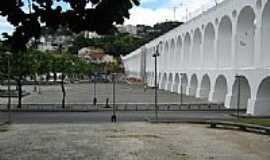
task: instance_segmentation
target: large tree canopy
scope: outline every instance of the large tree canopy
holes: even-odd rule
[[[6,1],[0,1],[0,15],[6,17],[11,24],[15,26],[15,31],[12,36],[4,35],[8,38],[8,42],[13,50],[20,50],[26,48],[26,44],[31,38],[35,37],[39,37],[41,29],[41,25],[45,25],[51,27],[55,29],[61,26],[65,26],[73,32],[77,33],[81,31],[95,31],[100,34],[104,34],[112,32],[114,28],[114,24],[122,24],[125,18],[129,18],[129,11],[134,5],[139,5],[139,0],[8,0]],[[88,3],[92,4],[91,8],[86,7]],[[67,7],[63,8],[63,4],[66,4]],[[60,4],[55,2],[62,2],[62,6]]]

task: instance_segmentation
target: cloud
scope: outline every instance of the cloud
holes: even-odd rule
[[[205,10],[211,6],[215,6],[215,0],[169,0],[165,2],[167,3],[162,3],[163,5],[155,9],[155,5],[150,8],[148,7],[151,3],[154,5],[158,2],[162,1],[160,0],[142,0],[142,5],[138,7],[134,7],[130,12],[131,14],[129,19],[125,21],[125,24],[131,24],[135,25],[140,24],[152,25],[159,22],[163,22],[167,20],[174,20],[174,11],[173,7],[176,7],[175,20],[181,21],[185,21],[187,16],[188,17],[193,17],[200,13],[201,10]],[[147,7],[145,7],[143,3],[148,3]],[[223,0],[218,0],[218,2],[219,2]]]
[[[1,34],[5,32],[8,32],[6,33],[10,34],[14,31],[14,27],[8,23],[5,17],[0,16],[0,32]]]

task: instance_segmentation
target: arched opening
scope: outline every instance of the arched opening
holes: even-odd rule
[[[164,68],[165,70],[168,69],[168,65],[169,63],[168,62],[169,58],[169,54],[168,49],[169,51],[169,46],[168,42],[166,42],[164,50],[163,58],[164,60]]]
[[[182,94],[186,94],[187,93],[188,79],[187,75],[186,74],[182,74],[181,77],[181,84],[180,85],[182,86],[180,86],[182,89],[182,93],[180,92]]]
[[[268,1],[264,9],[262,16],[262,61],[263,67],[269,67],[270,65],[270,60],[269,62],[270,56],[270,47],[269,43],[270,39],[270,1]]]
[[[171,72],[169,75],[169,77],[166,90],[171,91],[172,86],[173,82],[173,76]]]
[[[258,89],[256,98],[255,109],[255,114],[262,115],[270,115],[270,77],[266,77],[261,83]]]
[[[215,31],[214,27],[212,23],[209,23],[206,27],[205,31],[204,40],[204,50],[203,54],[204,52],[203,59],[203,66],[207,68],[215,67],[214,66],[213,59],[214,55],[215,37]]]
[[[195,96],[196,94],[197,89],[198,85],[198,80],[196,75],[193,75],[191,78],[190,86],[189,93],[190,96]]]
[[[166,89],[167,79],[167,75],[168,74],[164,73],[161,83],[161,87],[159,88],[163,89]]]
[[[176,67],[178,70],[181,66],[180,67],[182,60],[181,62],[182,58],[181,60],[182,52],[182,39],[179,35],[177,42],[177,45],[176,56],[177,54],[176,59]]]
[[[248,101],[251,96],[251,92],[250,87],[248,80],[244,77],[238,77],[240,78],[235,80],[235,81],[233,85],[232,96],[230,106],[230,108],[237,108],[238,103],[238,99],[240,100],[239,103],[240,101],[239,105],[241,109],[246,109],[248,104]],[[240,94],[238,94],[239,90],[239,86],[240,88]],[[240,87],[239,85],[239,81],[240,79]],[[240,97],[237,96],[239,95]]]
[[[203,98],[208,98],[209,96],[211,83],[210,85],[210,79],[208,75],[204,75],[202,79],[200,91],[200,97]]]
[[[250,6],[246,6],[248,7],[243,8],[240,13],[238,19],[237,28],[237,32],[236,51],[236,64],[238,68],[242,68],[249,67],[253,65],[254,55],[254,43],[255,27],[254,22],[255,18],[255,14],[253,10]]]
[[[180,78],[178,73],[176,73],[175,78],[173,89],[174,90],[172,91],[177,93],[178,91],[178,90],[180,83]]]
[[[222,75],[218,77],[215,84],[215,89],[213,97],[213,102],[220,103],[224,103],[225,101],[226,95],[228,91],[227,87],[227,83],[226,78]]]
[[[190,50],[191,42],[191,38],[189,33],[188,32],[185,36],[184,45],[183,62],[183,68],[187,68],[189,63],[187,62],[189,62]]]
[[[169,62],[172,62],[170,63],[169,64],[169,69],[173,70],[174,68],[175,70],[175,66],[177,59],[176,60],[175,49],[176,51],[175,42],[173,38],[171,41],[170,54],[169,58]]]
[[[217,46],[218,60],[218,64],[219,68],[226,68],[230,67],[231,63],[232,42],[232,23],[229,17],[227,16],[226,16],[222,18],[218,29],[218,39]]]
[[[192,52],[190,60],[190,67],[195,68],[196,68],[200,66],[201,48],[202,36],[200,29],[196,29],[194,35],[193,41],[193,45]]]

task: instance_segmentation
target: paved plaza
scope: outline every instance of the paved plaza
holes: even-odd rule
[[[270,141],[269,136],[262,135],[258,135],[251,133],[226,130],[216,130],[208,128],[204,125],[168,124],[152,124],[140,122],[128,123],[112,124],[108,123],[88,124],[16,124],[1,130],[0,135],[0,159],[3,160],[88,160],[270,160],[270,155],[269,151],[270,145]]]
[[[122,83],[118,83],[116,86],[116,103],[154,103],[154,90],[149,88],[145,91],[142,85],[130,85]],[[33,86],[24,86],[23,89],[32,94],[23,98],[23,104],[60,104],[62,99],[62,94],[60,85],[53,85],[51,86],[41,86],[41,95],[33,91]],[[67,94],[66,103],[69,104],[87,104],[93,102],[94,92],[94,84],[67,84],[66,87]],[[108,97],[112,103],[112,84],[108,83],[100,83],[96,85],[96,94],[98,99],[98,103],[105,103]],[[158,99],[159,103],[180,103],[180,95],[178,94],[168,92],[164,91],[158,91]],[[186,103],[204,103],[208,101],[204,99],[198,99],[191,97],[183,96],[183,101]],[[7,98],[0,98],[0,104],[7,104]],[[16,104],[18,99],[14,98],[12,101],[12,103]]]

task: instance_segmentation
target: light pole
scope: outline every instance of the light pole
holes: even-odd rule
[[[113,89],[112,87],[113,95],[113,106],[112,111],[113,113],[112,114],[111,121],[112,123],[116,123],[117,120],[116,113],[115,98],[115,73],[113,73],[112,75]]]
[[[159,46],[163,43],[161,42],[160,41],[156,48],[156,52],[151,56],[154,58],[155,62],[155,120],[158,120],[158,93],[157,78],[157,58],[160,56],[159,51]]]
[[[10,81],[10,69],[11,71],[10,64],[10,57],[12,53],[8,51],[4,53],[6,54],[8,58],[8,63],[7,61],[8,65],[8,102],[7,106],[8,112],[8,123],[11,123],[11,96]]]
[[[181,82],[180,87],[180,105],[184,104],[183,103],[183,76],[186,74],[184,73],[180,73]]]
[[[241,80],[242,76],[238,75],[235,76],[235,77],[237,81],[238,85],[237,92],[237,119],[241,118],[240,117],[240,110],[241,96],[240,98],[241,94],[240,96],[241,88]]]
[[[94,93],[93,104],[96,105],[97,105],[96,91],[96,72],[94,75]]]

